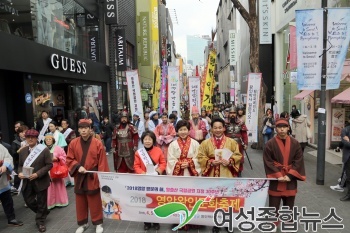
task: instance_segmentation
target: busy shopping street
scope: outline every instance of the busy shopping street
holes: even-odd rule
[[[350,59],[350,0],[344,0],[131,0],[0,0],[0,233],[58,232],[94,233],[113,232],[300,232],[350,233]]]

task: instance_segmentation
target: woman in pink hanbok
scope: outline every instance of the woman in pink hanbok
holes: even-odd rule
[[[69,202],[68,200],[68,196],[64,180],[63,178],[53,178],[50,180],[52,180],[48,189],[48,209],[52,209],[56,207],[63,207],[68,206]],[[53,163],[58,163],[62,164],[62,165],[66,163],[66,154],[64,150],[60,146],[56,145],[53,144],[55,144],[55,140],[52,134],[48,134],[45,136],[45,140],[44,142],[45,144],[49,149],[53,159]]]
[[[154,132],[156,136],[157,144],[161,149],[164,155],[166,162],[167,160],[168,148],[171,142],[175,139],[176,133],[174,126],[170,123],[168,122],[168,118],[167,114],[163,114],[161,118],[162,122],[161,124],[157,125],[157,126],[154,131]]]

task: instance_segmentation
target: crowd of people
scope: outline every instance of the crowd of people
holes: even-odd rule
[[[114,172],[156,175],[219,177],[242,177],[246,151],[248,147],[248,130],[245,124],[244,105],[221,106],[215,105],[210,115],[205,108],[199,109],[193,106],[188,117],[182,111],[182,120],[177,111],[158,113],[147,108],[142,121],[139,112],[135,112],[131,119],[128,112],[122,110],[112,122],[105,116],[99,127],[101,132],[95,132],[96,125],[91,119],[83,118],[77,122],[78,130],[71,129],[67,119],[60,119],[60,124],[48,117],[47,111],[43,111],[35,129],[30,129],[20,121],[15,123],[16,138],[8,149],[0,145],[0,174],[14,170],[19,176],[14,176],[12,185],[0,175],[0,198],[10,225],[20,226],[24,224],[15,218],[11,193],[21,192],[27,207],[36,213],[35,221],[40,232],[46,232],[45,220],[51,209],[56,207],[61,208],[69,204],[66,185],[74,185],[76,212],[78,227],[75,233],[83,233],[88,227],[88,213],[90,212],[92,224],[96,226],[96,233],[103,233],[103,216],[98,175],[87,171],[109,171],[107,156],[113,153]],[[264,140],[263,160],[267,177],[277,179],[269,184],[269,206],[279,209],[280,202],[292,208],[294,204],[298,180],[305,181],[305,171],[303,159],[303,153],[308,141],[307,128],[311,125],[306,116],[293,107],[291,114],[284,112],[277,117],[267,108],[261,129]],[[52,167],[66,166],[69,172],[66,177],[56,178],[50,177]],[[159,230],[160,224],[144,222],[144,230],[154,229]],[[345,149],[350,150],[348,130],[342,134]],[[225,159],[216,152],[220,149],[228,149],[231,153],[230,157]],[[344,174],[349,172],[349,158],[344,163]],[[182,229],[199,228],[195,225],[185,225]],[[212,232],[220,232],[219,227],[213,227]]]

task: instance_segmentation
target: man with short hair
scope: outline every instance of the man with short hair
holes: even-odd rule
[[[2,145],[0,145],[0,199],[3,209],[8,221],[8,225],[11,226],[21,226],[24,224],[20,221],[16,220],[15,215],[15,213],[13,205],[13,200],[11,194],[11,187],[8,179],[10,174],[13,170],[13,160],[10,154],[6,148]]]
[[[212,120],[211,124],[212,130],[212,137],[203,141],[200,146],[197,158],[201,168],[202,176],[209,177],[225,177],[229,178],[238,177],[239,171],[239,167],[242,156],[239,151],[238,145],[236,141],[230,138],[226,137],[224,133],[226,129],[224,119],[217,117]],[[227,149],[232,152],[231,156],[228,160],[219,156],[219,155],[215,153],[217,149]],[[221,231],[218,227],[214,226],[212,230],[213,233],[217,233]]]
[[[281,200],[283,201],[283,206],[287,206],[292,210],[294,206],[295,197],[297,192],[297,180],[305,181],[306,180],[303,156],[302,150],[299,142],[288,134],[289,124],[287,120],[283,118],[279,118],[276,122],[276,126],[277,136],[269,140],[264,147],[263,158],[265,170],[267,178],[275,178],[278,180],[271,180],[269,187],[269,207],[273,207],[277,216]],[[278,226],[276,226],[272,232],[276,232]]]
[[[64,147],[65,152],[67,153],[68,151],[68,147],[71,141],[75,138],[76,138],[76,134],[74,130],[69,127],[69,123],[67,119],[62,119],[61,122],[62,131],[60,132],[62,133],[64,137],[66,142],[67,142],[67,147]]]
[[[21,190],[26,204],[36,215],[35,219],[39,232],[45,232],[46,228],[45,224],[46,218],[49,213],[47,206],[47,196],[48,188],[50,185],[50,179],[49,172],[53,165],[50,151],[44,144],[38,144],[38,140],[39,132],[33,129],[26,131],[25,135],[26,141],[28,145],[19,152],[19,159],[18,176],[21,180],[22,186]],[[30,166],[33,170],[29,169]]]
[[[73,139],[69,145],[66,163],[69,169],[69,173],[74,179],[75,184],[74,189],[76,200],[76,210],[77,222],[79,226],[75,233],[83,233],[88,227],[88,213],[90,213],[92,224],[96,226],[96,233],[102,233],[103,229],[102,225],[103,221],[102,204],[100,193],[100,187],[97,173],[87,173],[87,171],[92,171],[109,172],[109,169],[104,147],[101,141],[94,137],[92,137],[90,133],[91,129],[91,121],[88,119],[81,119],[78,123],[78,128],[80,135],[80,137]]]
[[[48,132],[48,127],[49,121],[50,123],[52,119],[48,117],[50,116],[49,115],[47,111],[45,110],[44,109],[41,113],[41,117],[37,120],[35,129],[40,133],[40,132],[43,128],[45,126],[46,130],[45,128],[45,133]]]

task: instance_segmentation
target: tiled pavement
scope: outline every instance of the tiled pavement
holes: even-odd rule
[[[316,158],[305,151],[305,162],[307,177],[307,182],[299,182],[299,188],[295,204],[299,207],[306,206],[309,212],[319,212],[322,218],[327,216],[331,207],[335,207],[337,215],[342,218],[345,225],[345,230],[330,231],[318,229],[317,232],[345,232],[350,233],[350,202],[342,202],[338,199],[345,194],[333,191],[328,187],[335,184],[340,175],[341,169],[340,165],[333,165],[326,162],[326,167],[325,186],[320,186],[315,184],[316,178]],[[47,233],[74,233],[77,227],[76,220],[73,187],[68,187],[68,191],[70,203],[69,207],[53,209],[47,219]],[[0,208],[0,233],[27,233],[38,232],[34,220],[34,214],[29,209],[24,207],[24,202],[22,196],[13,196],[15,204],[15,209],[17,218],[25,223],[22,227],[7,227],[7,222],[2,208]],[[144,232],[143,227],[143,223],[126,221],[104,220],[104,233],[121,232]],[[252,150],[248,151],[254,170],[250,170],[248,163],[242,176],[246,177],[264,177],[264,170],[262,162],[262,151]],[[157,232],[172,232],[170,224],[161,224],[161,229]],[[205,227],[199,230],[190,230],[190,232],[211,232],[211,227]],[[95,227],[90,225],[89,229],[85,232],[90,233],[95,232]],[[299,225],[299,232],[306,232]],[[110,165],[112,165],[112,156],[109,156]],[[308,147],[307,151],[313,150]],[[151,233],[156,231],[147,231]],[[239,232],[236,228],[235,232]],[[253,232],[260,232],[256,230]]]

